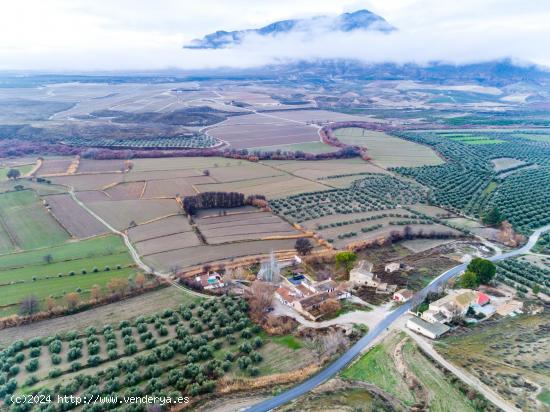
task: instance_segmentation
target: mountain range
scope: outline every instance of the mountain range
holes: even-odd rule
[[[267,36],[273,36],[293,32],[313,33],[316,29],[323,29],[329,31],[349,32],[359,30],[371,30],[383,32],[390,32],[397,29],[380,16],[367,10],[363,9],[354,12],[341,14],[335,17],[325,16],[318,16],[306,19],[293,19],[278,21],[257,29],[248,29],[232,31],[219,31],[206,35],[201,39],[194,39],[183,48],[196,49],[216,49],[225,48],[240,44],[248,35]]]

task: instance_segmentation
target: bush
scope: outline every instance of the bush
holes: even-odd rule
[[[25,366],[25,369],[29,372],[35,372],[39,367],[39,363],[38,359],[31,359],[29,363]]]
[[[20,370],[20,367],[16,365],[12,365],[8,370],[8,375],[10,376],[14,376],[18,374]]]
[[[74,347],[70,349],[69,350],[67,356],[68,361],[70,362],[75,360],[81,357],[82,356],[82,352],[80,348]]]
[[[81,272],[81,274],[85,275],[86,273],[87,275],[87,270],[86,269],[82,269]]]
[[[43,343],[41,338],[35,337],[37,338],[33,338],[28,341],[28,346],[31,347],[38,347],[42,345],[42,343]]]
[[[81,364],[78,362],[74,362],[70,364],[71,371],[75,372],[81,369]]]
[[[30,375],[25,381],[25,385],[28,386],[32,386],[40,380],[34,375]]]
[[[88,351],[89,355],[95,355],[99,353],[100,351],[100,346],[98,343],[94,343],[88,346]]]
[[[32,348],[29,352],[29,356],[32,358],[36,358],[40,356],[41,352],[41,348],[39,347],[35,348]]]
[[[51,361],[53,365],[59,365],[62,361],[62,360],[61,356],[57,355],[58,354],[53,354],[51,357]]]
[[[252,363],[251,359],[249,357],[245,356],[241,357],[240,357],[237,362],[238,365],[241,370],[246,370]]]
[[[107,271],[105,272],[110,271],[110,267],[109,266],[105,266],[104,271]]]
[[[25,359],[25,355],[24,354],[20,352],[15,355],[14,360],[17,363],[21,363]]]
[[[254,363],[258,363],[262,361],[263,359],[263,358],[260,353],[254,351],[250,353],[250,357],[251,359]]]
[[[62,343],[60,340],[56,339],[50,343],[48,347],[51,354],[58,354],[61,352],[62,348]]]
[[[96,355],[88,357],[88,361],[87,364],[92,367],[100,364],[102,360],[100,356]]]
[[[112,349],[108,351],[107,354],[110,360],[114,360],[114,359],[118,358],[118,352],[114,349]]]
[[[246,353],[250,353],[252,350],[252,346],[247,342],[245,342],[241,344],[239,348],[240,351]]]
[[[257,376],[261,373],[260,372],[259,368],[255,367],[253,367],[248,369],[250,376]]]
[[[125,347],[124,352],[126,355],[130,355],[135,354],[138,350],[137,346],[135,343],[131,343]]]
[[[100,270],[96,267],[93,267],[92,272],[94,273],[98,273],[99,271]]]
[[[49,378],[55,378],[61,375],[62,373],[61,369],[55,368],[51,370],[50,370],[48,374]]]
[[[131,336],[132,334],[132,328],[130,327],[125,327],[121,329],[121,336],[123,337],[127,336]]]

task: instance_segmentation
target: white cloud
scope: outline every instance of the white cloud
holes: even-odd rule
[[[0,69],[47,70],[129,70],[159,69],[169,67],[188,68],[259,65],[296,58],[358,58],[366,61],[423,62],[435,60],[462,63],[508,57],[550,66],[550,51],[546,44],[550,34],[550,3],[544,0],[398,0],[339,0],[230,0],[116,0],[5,0],[0,7]],[[312,37],[297,33],[268,38],[250,37],[238,48],[222,50],[185,50],[180,47],[192,39],[220,29],[234,30],[261,26],[277,20],[326,14],[332,15],[366,8],[382,16],[400,30],[388,35],[370,32],[330,33],[321,30]]]

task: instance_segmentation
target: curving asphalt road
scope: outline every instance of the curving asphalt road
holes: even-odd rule
[[[343,369],[383,332],[387,328],[396,320],[405,313],[413,306],[413,302],[424,298],[428,293],[436,290],[439,286],[463,271],[467,267],[467,263],[463,263],[448,270],[439,276],[423,289],[416,294],[413,298],[392,312],[349,349],[339,358],[327,367],[312,377],[300,384],[276,396],[259,403],[247,409],[246,412],[266,412],[283,405],[303,395],[334,376]],[[535,244],[542,233],[550,230],[550,224],[536,230],[529,238],[527,243],[522,247],[506,253],[495,255],[487,259],[494,262],[524,254],[530,251]]]

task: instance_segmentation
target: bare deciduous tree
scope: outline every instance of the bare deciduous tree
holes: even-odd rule
[[[22,315],[31,315],[39,311],[39,302],[36,296],[32,295],[22,299],[20,303],[19,313]]]
[[[250,306],[251,312],[259,317],[261,317],[271,305],[272,303],[275,289],[274,286],[266,282],[259,280],[255,280],[251,285],[249,292],[250,294]]]

